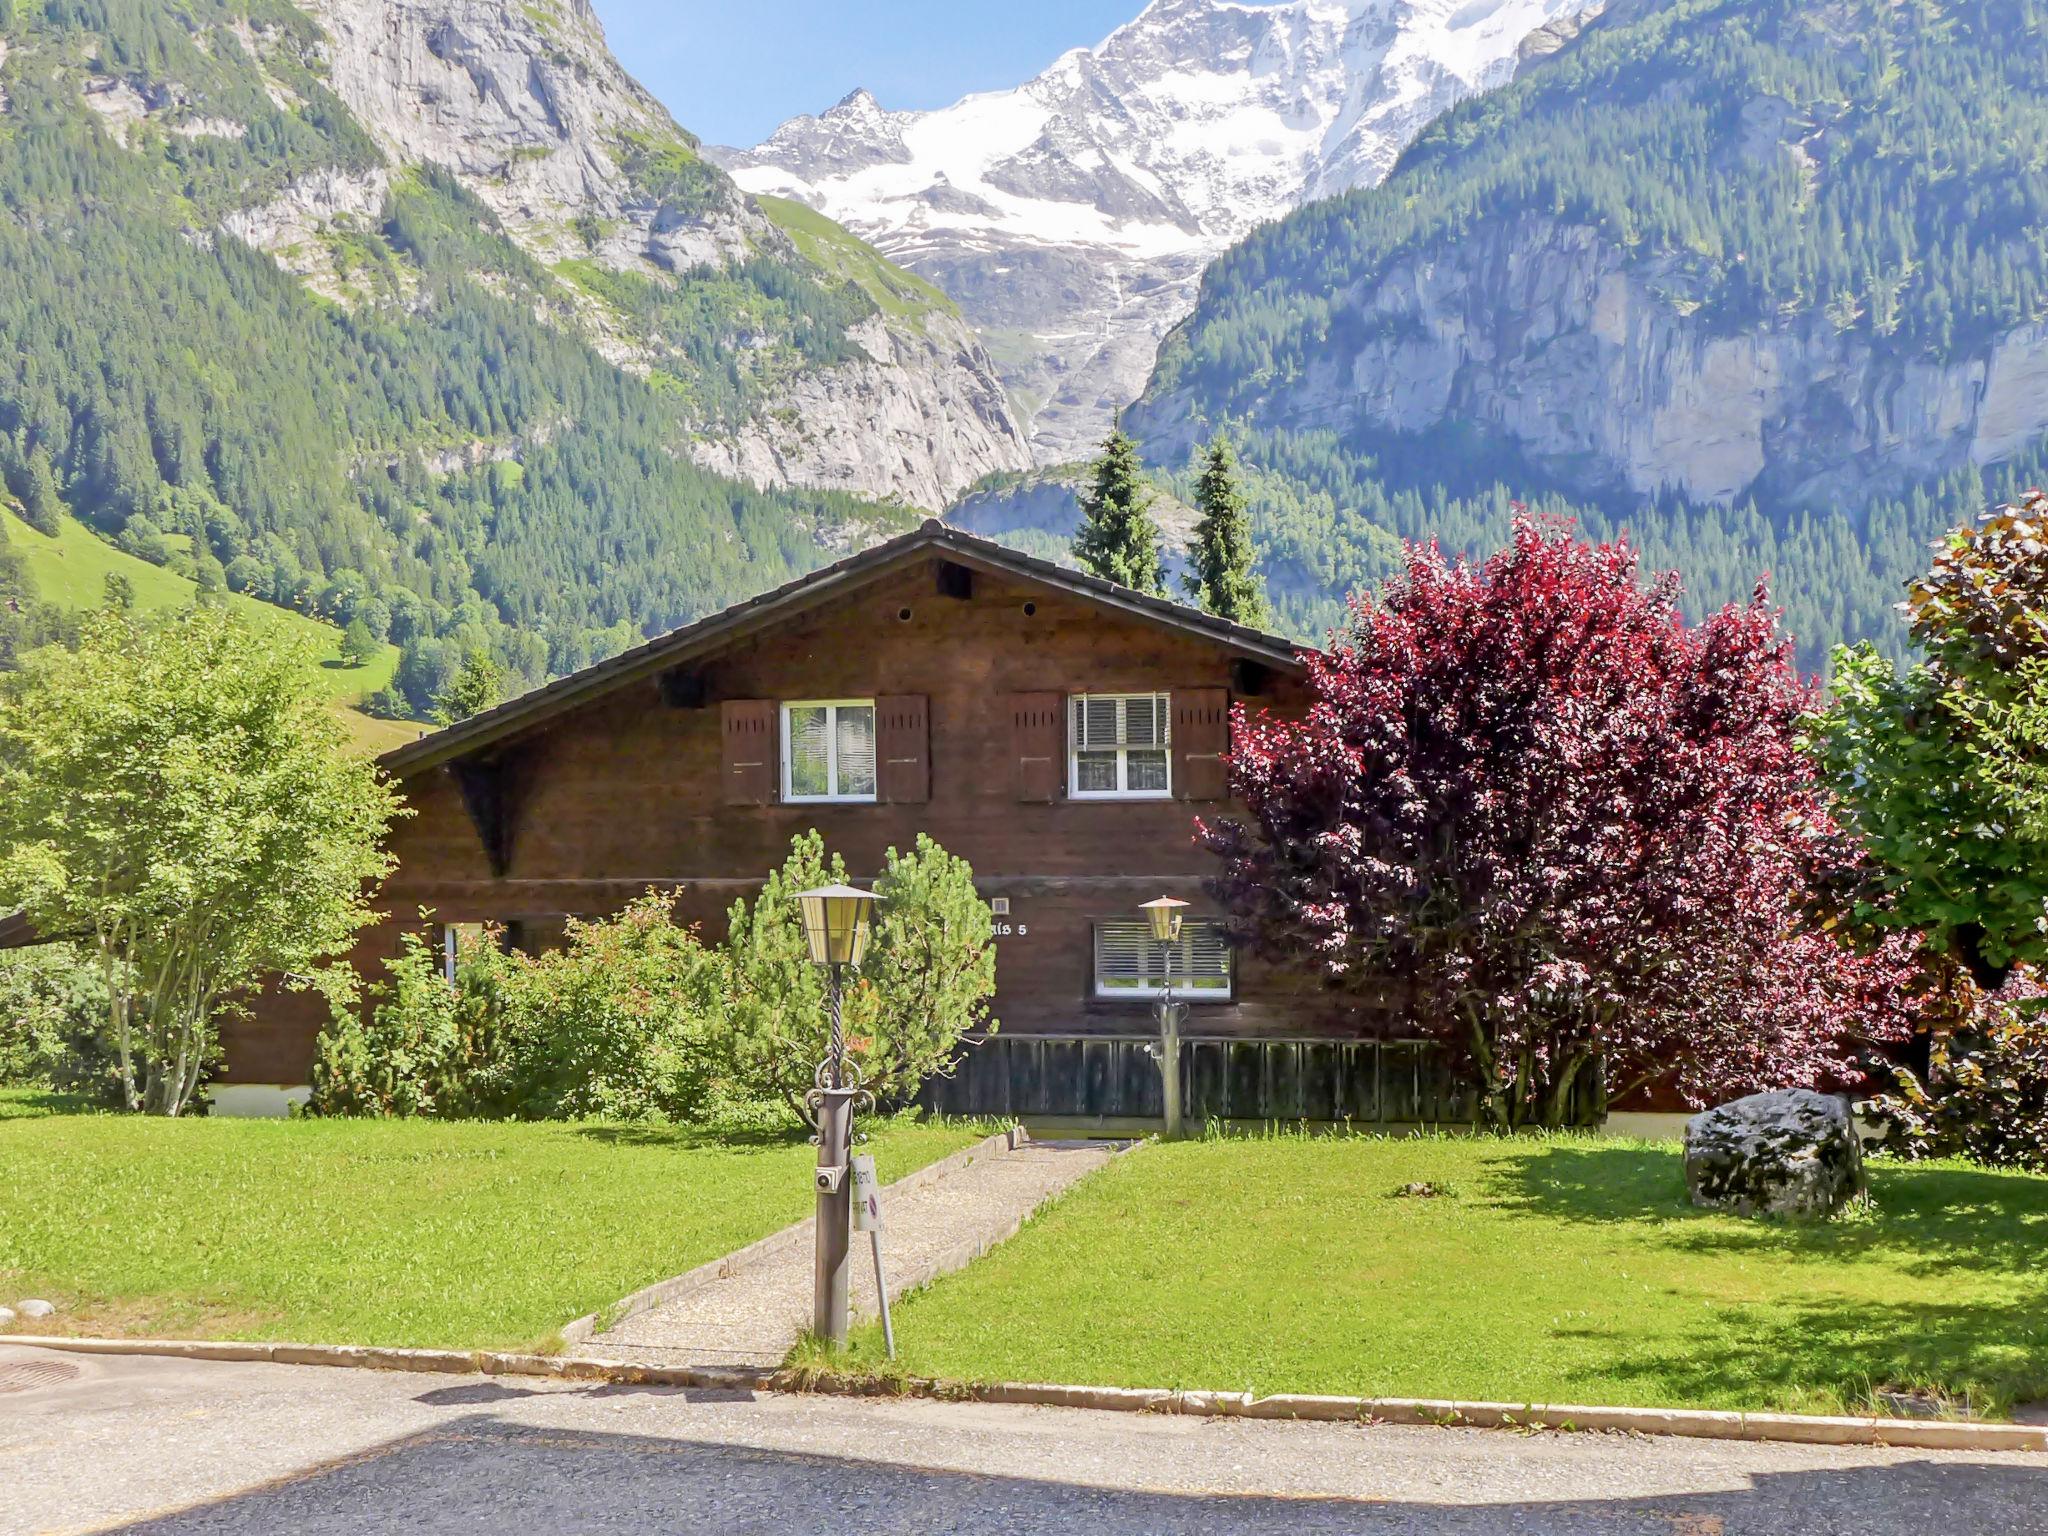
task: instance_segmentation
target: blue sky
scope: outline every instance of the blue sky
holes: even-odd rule
[[[759,141],[790,115],[823,110],[855,87],[866,86],[890,109],[927,108],[946,104],[971,91],[1011,86],[1031,77],[1070,47],[1091,46],[1141,11],[1146,0],[1026,0],[1013,4],[978,0],[595,0],[614,53],[670,110],[681,124],[710,142],[747,146]]]

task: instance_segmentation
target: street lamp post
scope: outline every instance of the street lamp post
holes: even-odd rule
[[[1179,942],[1187,902],[1164,896],[1140,906],[1146,914],[1153,939],[1160,944],[1162,959],[1162,989],[1157,1011],[1160,1040],[1156,1049],[1162,1068],[1163,1108],[1167,1138],[1178,1138],[1184,1130],[1180,1064],[1180,1025],[1184,1008],[1175,1002],[1172,991],[1171,965],[1174,948]]]
[[[874,900],[872,893],[841,885],[800,893],[799,899],[811,960],[826,970],[830,1033],[827,1053],[814,1072],[814,1087],[806,1097],[816,1120],[818,1155],[815,1182],[817,1197],[813,1328],[816,1335],[836,1346],[846,1343],[849,1321],[850,1182],[848,1176],[854,1111],[864,1095],[859,1068],[847,1059],[842,1010],[844,969],[861,964],[868,943]]]

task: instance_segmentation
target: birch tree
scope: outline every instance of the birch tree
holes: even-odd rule
[[[189,1107],[218,1051],[218,1021],[273,976],[290,986],[344,993],[354,978],[334,961],[373,917],[369,894],[392,866],[380,843],[400,802],[374,765],[350,753],[344,728],[316,694],[316,660],[304,640],[250,626],[220,606],[208,605],[154,621],[106,610],[86,622],[76,648],[35,651],[0,687],[0,910],[21,910],[45,936],[72,940],[96,956],[108,986],[107,1031],[128,1109],[176,1117]]]

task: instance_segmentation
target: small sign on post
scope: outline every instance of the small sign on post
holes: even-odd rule
[[[879,1182],[872,1155],[853,1156],[850,1163],[852,1182],[851,1210],[853,1230],[867,1232],[871,1239],[877,1290],[888,1358],[895,1359],[894,1338],[882,1249],[883,1216],[879,1198]]]

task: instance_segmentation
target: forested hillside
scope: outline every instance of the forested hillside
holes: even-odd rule
[[[1283,608],[1299,625],[1333,614],[1332,592],[1385,565],[1387,532],[1486,547],[1500,539],[1510,498],[1578,513],[1597,529],[1632,527],[1655,564],[1680,567],[1702,605],[1740,595],[1768,570],[1813,662],[1833,640],[1866,635],[1903,645],[1891,608],[1932,538],[1969,510],[2040,475],[2048,399],[2048,8],[2041,0],[1626,0],[1511,85],[1450,111],[1420,138],[1385,185],[1312,206],[1251,236],[1209,270],[1197,312],[1167,343],[1146,401],[1131,417],[1155,458],[1173,465],[1218,421],[1242,426],[1248,457],[1269,474],[1261,531]]]
[[[578,322],[576,292],[510,240],[495,214],[442,170],[393,166],[320,78],[317,30],[299,9],[270,0],[39,0],[0,11],[0,469],[28,520],[48,529],[65,510],[130,552],[255,596],[368,627],[404,648],[399,687],[414,709],[426,704],[465,649],[490,648],[528,685],[773,584],[908,516],[833,493],[755,490],[695,468],[685,450],[706,424],[752,400],[758,373],[838,356],[849,324],[878,309],[859,285],[794,260],[745,259],[683,279],[659,298],[669,357],[642,377],[601,357]],[[374,212],[313,231],[326,298],[274,260],[222,228],[281,191],[375,170],[385,190]],[[679,183],[722,175],[673,150],[644,176]],[[719,344],[735,327],[760,340],[752,348]]]

